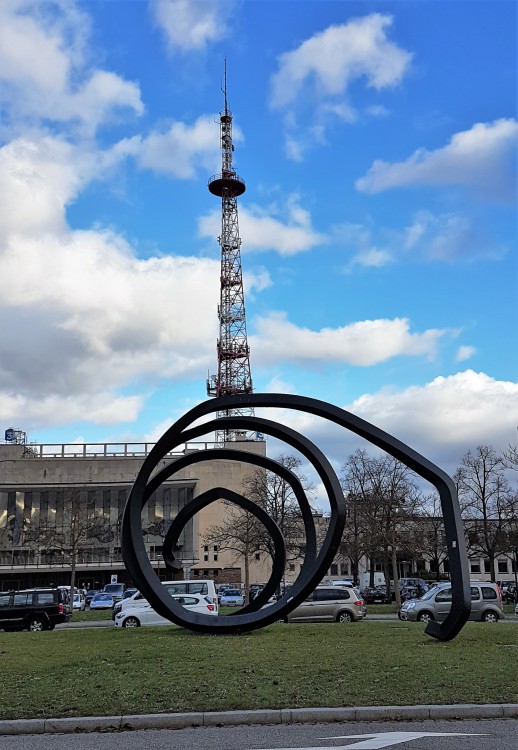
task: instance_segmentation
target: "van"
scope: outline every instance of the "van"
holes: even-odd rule
[[[104,586],[102,593],[107,593],[111,594],[115,603],[120,602],[123,598],[126,587],[124,583],[109,583]]]
[[[431,588],[420,598],[405,601],[402,605],[398,616],[400,620],[427,622],[431,620],[443,621],[450,612],[452,597],[450,581],[437,584]],[[498,585],[492,582],[478,581],[471,581],[471,612],[468,620],[475,620],[494,623],[505,616],[503,611],[501,594]]]
[[[362,620],[367,615],[367,609],[362,599],[358,597],[356,590],[350,587],[319,585],[309,596],[285,617],[285,622],[329,622],[348,623]]]
[[[216,592],[214,581],[210,579],[205,580],[171,581],[163,581],[162,584],[170,595],[194,594],[198,594],[209,597],[212,601],[217,613],[218,607],[218,598]],[[112,612],[112,618],[114,621],[117,614],[127,607],[140,606],[147,606],[148,602],[140,592],[136,592],[133,596],[123,599],[114,605]]]

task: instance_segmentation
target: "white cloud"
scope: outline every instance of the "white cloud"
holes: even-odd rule
[[[273,250],[283,256],[289,256],[304,252],[328,242],[327,236],[313,229],[310,212],[300,206],[298,195],[291,195],[283,205],[271,206],[264,208],[255,205],[239,207],[239,219],[240,235],[243,243],[242,252]],[[198,219],[198,234],[202,237],[216,237],[221,231],[221,213],[219,209],[214,210]]]
[[[313,140],[322,142],[326,125],[332,117],[347,122],[355,122],[356,111],[348,99],[348,88],[355,81],[364,80],[367,86],[377,91],[398,85],[410,66],[411,54],[388,39],[387,33],[392,23],[392,16],[375,13],[364,17],[352,19],[345,24],[331,26],[307,39],[295,49],[279,56],[279,70],[271,77],[271,108],[283,110],[286,114],[286,142],[288,157],[301,161],[304,151]],[[299,130],[294,112],[303,113],[309,117],[311,124],[309,130]],[[385,114],[382,105],[374,104],[370,114]]]
[[[390,16],[375,13],[361,18],[353,19],[344,25],[332,26],[304,41],[298,48],[279,57],[279,69],[272,79],[272,94],[271,103],[274,108],[284,107],[293,103],[301,93],[309,78],[314,78],[316,96],[342,96],[351,82],[359,78],[366,78],[368,86],[378,90],[399,83],[410,63],[411,55],[388,40],[386,32],[393,22]]]
[[[112,118],[120,108],[128,109],[139,115],[144,111],[138,84],[125,80],[113,72],[101,70],[91,66],[85,49],[90,27],[88,16],[80,11],[75,3],[42,3],[32,0],[11,0],[0,4],[0,80],[3,84],[3,101],[11,127],[20,128],[21,123],[38,123],[42,121],[76,123],[87,133],[92,134],[100,124]]]
[[[0,239],[14,233],[41,235],[49,232],[60,233],[66,230],[66,207],[92,179],[99,179],[124,156],[124,149],[117,146],[103,151],[98,150],[92,145],[74,145],[58,136],[33,134],[31,138],[25,137],[12,140],[0,149],[0,191],[3,196],[3,210],[0,215]]]
[[[389,112],[387,108],[382,105],[372,105],[367,108],[366,113],[374,117],[384,117],[388,116]]]
[[[134,421],[137,417],[144,400],[141,396],[118,396],[112,391],[107,390],[101,393],[74,394],[67,397],[53,395],[40,398],[33,398],[29,396],[6,394],[0,390],[0,412],[4,421],[8,423],[29,423],[33,426],[43,425],[47,427],[85,420],[99,425]],[[79,439],[72,442],[85,442]]]
[[[151,9],[156,22],[164,32],[170,47],[183,51],[202,50],[209,44],[219,41],[228,35],[230,28],[229,21],[235,9],[235,0],[227,0],[221,2],[217,0],[164,0],[151,0]]]
[[[343,269],[346,274],[354,270],[357,265],[369,268],[380,268],[394,262],[394,252],[388,247],[378,247],[374,238],[372,227],[358,224],[345,223],[333,226],[331,232],[332,239],[338,246],[343,248],[351,257]]]
[[[5,387],[35,386],[44,370],[46,387],[50,389],[53,383],[62,391],[98,388],[103,383],[120,384],[140,375],[157,372],[166,377],[179,377],[198,368],[212,350],[216,328],[216,307],[218,291],[218,262],[207,259],[168,257],[139,260],[122,238],[108,232],[75,232],[60,238],[52,235],[36,238],[17,236],[5,246],[0,284],[2,317],[6,324],[2,331],[2,373],[0,381]],[[35,360],[42,359],[38,368],[23,367],[28,351]],[[188,310],[189,326],[183,324]]]
[[[337,328],[325,328],[315,331],[297,326],[289,321],[285,313],[279,312],[255,320],[255,335],[250,339],[254,354],[254,361],[263,366],[272,362],[295,362],[313,365],[325,363],[346,363],[358,366],[370,366],[387,360],[396,356],[424,356],[430,359],[434,358],[439,341],[445,335],[446,331],[431,329],[419,334],[410,332],[409,320],[403,319],[361,321]]]
[[[474,191],[488,200],[505,201],[516,201],[516,148],[518,133],[518,122],[513,119],[500,119],[490,123],[477,123],[469,130],[456,133],[445,147],[430,151],[423,148],[416,151],[405,161],[390,163],[379,160],[375,161],[365,176],[355,181],[358,191],[373,194],[392,188],[413,185],[459,185]]]
[[[509,248],[497,239],[489,238],[487,230],[480,217],[453,213],[433,213],[428,210],[420,210],[413,215],[408,226],[399,229],[389,228],[372,224],[341,224],[333,226],[330,232],[331,240],[346,252],[349,258],[343,269],[348,274],[359,266],[370,268],[380,268],[395,262],[408,262],[409,257],[421,261],[437,261],[441,262],[470,261],[480,258],[499,260],[505,256]]]
[[[128,152],[134,155],[140,167],[172,175],[180,179],[191,179],[195,177],[198,169],[202,168],[210,174],[216,172],[221,161],[219,138],[219,128],[215,125],[213,116],[201,116],[191,125],[178,121],[171,124],[166,132],[155,131],[144,137],[137,136],[127,142],[126,147]],[[234,141],[239,141],[242,136],[237,129]]]
[[[427,210],[422,210],[415,213],[410,225],[404,229],[402,235],[394,238],[393,243],[398,245],[405,250],[426,259],[439,261],[470,260],[485,257],[497,260],[503,257],[506,253],[508,248],[497,241],[488,239],[486,231],[477,218],[453,213],[434,214]]]
[[[518,383],[498,381],[485,374],[468,370],[448,377],[438,377],[423,387],[413,386],[398,393],[383,390],[375,394],[362,396],[347,407],[352,412],[376,424],[438,462],[447,466],[450,472],[458,464],[463,453],[479,444],[493,445],[498,450],[505,449],[516,433],[516,415],[518,411]]]
[[[476,352],[476,348],[472,346],[468,345],[462,345],[458,348],[455,359],[458,362],[465,361],[473,356]]]
[[[371,394],[365,394],[349,403],[341,405],[344,409],[393,435],[452,475],[464,454],[478,445],[491,445],[498,451],[505,450],[516,438],[516,415],[518,411],[518,383],[497,380],[485,374],[467,370],[448,377],[438,377],[426,384],[412,386],[403,390],[388,387]],[[375,455],[378,449],[352,433],[311,415],[285,410],[269,410],[266,414],[299,431],[318,445],[330,459],[339,472],[349,455],[360,447]]]

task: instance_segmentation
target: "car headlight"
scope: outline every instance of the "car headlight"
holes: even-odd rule
[[[407,602],[405,605],[406,608],[409,609],[413,608],[417,605],[416,604],[415,602]]]

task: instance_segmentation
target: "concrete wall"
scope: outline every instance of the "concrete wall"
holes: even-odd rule
[[[0,576],[9,574],[9,567],[4,564],[11,553],[13,561],[16,544],[12,540],[13,495],[8,493],[20,493],[16,498],[19,508],[14,512],[23,517],[23,497],[25,492],[39,493],[48,490],[76,490],[82,494],[107,489],[129,491],[142,464],[143,458],[125,455],[82,457],[83,446],[77,445],[77,456],[57,457],[36,456],[29,446],[13,444],[0,444],[0,551],[4,552],[3,559],[4,565],[0,565]],[[204,549],[204,536],[209,527],[220,524],[225,512],[222,502],[216,502],[198,514],[186,529],[183,552],[187,560],[191,558],[191,576],[209,570],[211,577],[232,581],[236,580],[236,567],[241,565],[231,553],[211,550],[208,554]],[[223,486],[242,493],[244,478],[256,468],[251,464],[235,461],[212,460],[195,464],[179,471],[163,486],[191,488],[195,496],[215,486]],[[265,441],[235,441],[230,446],[235,449],[265,455]],[[260,561],[252,566],[252,582],[265,582],[269,569]],[[151,535],[146,540],[150,547],[161,545],[161,538]],[[108,575],[110,567],[119,572],[124,567],[118,563],[104,566]],[[112,507],[109,514],[112,521],[117,518],[117,509]],[[160,462],[158,469],[170,464],[170,460],[166,459]],[[9,515],[7,501],[8,496],[11,510]],[[112,549],[117,545],[114,539]],[[45,566],[39,566],[42,573]]]

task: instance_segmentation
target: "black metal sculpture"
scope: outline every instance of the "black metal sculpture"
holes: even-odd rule
[[[325,418],[361,436],[388,453],[435,486],[440,496],[445,528],[452,586],[452,607],[444,623],[429,621],[425,632],[440,640],[449,640],[455,637],[468,619],[471,607],[469,577],[462,522],[454,485],[443,471],[400,441],[351,413],[319,400],[284,394],[254,394],[223,397],[204,402],[191,410],[170,427],[147,456],[137,477],[125,507],[122,526],[122,552],[127,569],[135,584],[159,614],[179,625],[204,633],[238,633],[262,627],[282,619],[309,595],[325,575],[336,554],[344,530],[346,506],[339,480],[326,457],[313,443],[286,426],[260,417],[229,416],[191,427],[193,423],[211,413],[247,407],[271,407],[297,410]],[[252,464],[275,472],[290,484],[300,506],[306,537],[306,552],[299,576],[289,591],[273,604],[263,607],[282,580],[285,563],[285,547],[281,532],[271,518],[254,503],[234,491],[217,487],[198,496],[182,509],[172,523],[164,541],[163,556],[169,569],[180,567],[174,556],[176,544],[185,525],[198,511],[219,499],[225,499],[254,514],[268,529],[275,546],[272,574],[264,590],[246,607],[231,616],[212,617],[189,612],[168,595],[153,570],[145,549],[142,532],[141,513],[151,494],[169,477],[187,466],[206,460],[235,460]],[[294,474],[273,460],[246,451],[220,448],[189,453],[171,462],[152,476],[154,470],[170,451],[181,445],[216,429],[258,431],[280,439],[299,451],[313,466],[324,486],[331,508],[330,523],[324,540],[318,552],[314,524],[309,503],[300,482]]]

